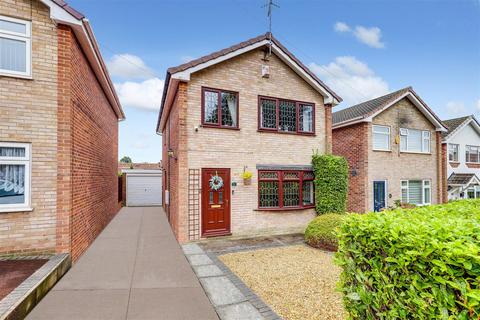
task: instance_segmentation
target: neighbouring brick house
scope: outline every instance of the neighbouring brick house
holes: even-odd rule
[[[0,254],[20,254],[70,252],[74,260],[82,254],[119,209],[117,193],[117,166],[118,120],[123,119],[124,115],[103,61],[88,20],[61,0],[13,0],[0,2],[0,95]]]
[[[394,206],[397,201],[419,205],[441,203],[447,201],[445,184],[446,176],[446,163],[443,158],[441,133],[447,130],[441,121],[411,87],[409,87],[333,113],[333,154],[345,156],[349,165],[349,187],[347,207],[349,211],[356,212],[378,211],[385,207]]]
[[[447,164],[447,175],[448,199],[453,200],[467,198],[480,198],[480,124],[474,115],[467,116],[443,121],[448,128],[448,132],[443,132],[443,146],[447,153],[445,160]]]
[[[298,60],[278,41],[272,37],[270,54],[270,34],[263,35],[176,67],[168,68],[157,130],[163,137],[164,205],[171,225],[180,243],[210,236],[303,231],[306,224],[314,215],[313,175],[311,165],[311,156],[314,149],[322,153],[331,153],[331,108],[342,100]],[[244,172],[252,172],[251,183],[241,178]]]

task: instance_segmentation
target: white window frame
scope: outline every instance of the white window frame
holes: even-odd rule
[[[372,125],[372,149],[376,151],[391,151],[391,129],[389,126],[379,125]],[[380,148],[375,148],[374,145],[374,136],[377,134],[379,134],[388,136],[388,145],[386,149]],[[380,132],[376,132],[375,129],[378,128],[386,128],[388,129],[388,133]]]
[[[431,152],[431,132],[428,130],[411,129],[405,128],[400,128],[400,139],[401,140],[402,136],[405,137],[406,141],[406,149],[402,148],[402,144],[401,141],[400,141],[400,151],[402,152],[409,153],[413,153],[430,154]],[[421,151],[415,151],[409,150],[409,134],[410,130],[418,131],[421,132]]]
[[[29,21],[8,17],[0,15],[0,20],[21,24],[25,25],[26,33],[19,33],[0,29],[0,38],[15,40],[24,42],[26,45],[26,71],[24,72],[17,71],[5,69],[0,69],[0,75],[9,76],[13,76],[31,78],[31,67],[32,63],[31,44],[31,22]]]
[[[465,150],[465,162],[468,163],[476,164],[480,163],[480,146],[470,145],[466,145]],[[477,150],[477,157],[478,161],[476,162],[471,162],[470,159],[471,153],[470,148],[476,148]],[[467,151],[469,152],[469,156],[467,158]]]
[[[459,162],[459,158],[460,148],[459,144],[450,144],[452,143],[448,144],[448,161],[451,162]],[[451,147],[456,147],[456,159],[450,160],[450,157]]]
[[[25,182],[24,203],[14,204],[0,204],[0,212],[9,212],[28,211],[32,211],[31,204],[31,144],[26,143],[22,143],[0,142],[0,147],[4,147],[25,148],[25,157],[0,157],[0,164],[5,165],[25,165]]]
[[[407,203],[410,203],[409,194],[410,181],[422,181],[422,204],[418,204],[418,206],[431,205],[431,203],[433,195],[432,196],[431,180],[427,179],[415,179],[407,180],[403,179],[405,180],[401,180],[401,199],[403,190],[406,190],[407,199]],[[425,194],[426,196],[425,190],[427,189],[431,190],[430,191],[430,201],[428,202],[425,201]],[[406,186],[404,186],[404,182],[406,182]]]

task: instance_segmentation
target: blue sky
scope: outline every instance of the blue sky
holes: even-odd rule
[[[273,12],[273,33],[282,43],[346,100],[337,109],[411,85],[435,112],[443,119],[475,113],[480,116],[480,0],[424,1],[333,1],[275,0],[281,6]],[[161,160],[161,137],[154,133],[166,69],[261,34],[268,30],[263,0],[172,1],[136,0],[69,0],[70,4],[89,18],[119,93],[127,118],[120,126],[119,156],[128,155],[136,162],[147,161],[153,162]]]

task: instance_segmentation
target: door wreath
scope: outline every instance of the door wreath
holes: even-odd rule
[[[212,178],[209,180],[210,188],[215,191],[216,191],[222,188],[223,186],[223,179],[217,174],[215,175],[210,177]]]

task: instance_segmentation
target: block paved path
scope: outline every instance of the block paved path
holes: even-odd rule
[[[143,319],[188,320],[219,319],[175,238],[170,228],[163,209],[158,207],[129,207],[122,209],[72,268],[56,285],[29,315],[26,319],[47,319],[51,320],[80,319]]]

